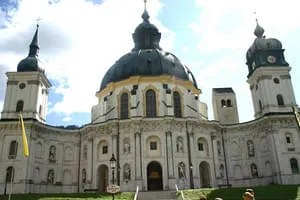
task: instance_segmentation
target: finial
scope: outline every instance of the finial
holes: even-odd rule
[[[33,37],[32,41],[30,45],[29,56],[38,56],[39,44],[39,37],[38,39],[39,32],[38,34],[39,30],[39,24],[37,23],[36,27],[36,31]]]
[[[144,0],[144,11],[142,15],[142,17],[144,21],[144,22],[149,23],[149,19],[150,17],[147,11],[147,5],[146,7],[147,1],[148,0]]]
[[[258,38],[262,38],[264,33],[264,29],[259,25],[257,16],[256,15],[256,11],[252,12],[255,14],[256,26],[256,27],[254,31],[254,33]]]

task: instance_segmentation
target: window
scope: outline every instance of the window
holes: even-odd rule
[[[231,100],[228,99],[226,104],[228,104],[225,106],[229,107],[233,107],[232,106]]]
[[[17,155],[18,145],[17,141],[15,140],[11,142],[10,145],[8,159],[15,159]]]
[[[107,154],[108,152],[108,146],[106,145],[105,144],[102,148],[102,154]]]
[[[181,102],[181,100],[179,92],[175,91],[173,94],[173,98],[174,112],[175,117],[179,118],[182,117]]]
[[[293,159],[290,159],[290,162],[291,170],[293,174],[298,174],[299,172],[298,163],[296,159],[295,158],[291,158]]]
[[[42,115],[42,105],[40,105],[39,108],[39,115]]]
[[[277,102],[279,106],[283,106],[284,104],[284,100],[282,96],[283,95],[278,94],[280,95],[277,95]]]
[[[259,102],[259,112],[262,112],[262,104],[260,99]]]
[[[279,84],[280,82],[281,81],[277,78],[275,78],[273,79],[274,83]]]
[[[291,138],[288,136],[286,136],[286,143],[289,144],[291,143]]]
[[[7,168],[6,173],[6,182],[10,182],[14,180],[14,172],[15,172],[13,167],[11,166]]]
[[[149,117],[155,117],[156,115],[156,96],[155,91],[151,90],[148,90],[146,93],[146,116]]]
[[[199,151],[203,151],[204,150],[204,146],[203,143],[198,143],[198,149]]]
[[[128,113],[128,93],[124,93],[121,95],[120,104],[120,118],[123,119],[128,119],[129,116],[128,115],[129,111]]]
[[[20,100],[17,102],[16,108],[16,112],[23,112],[24,101]]]
[[[150,150],[157,150],[157,142],[153,141],[151,142],[150,143]]]
[[[226,107],[226,103],[224,99],[222,100],[221,101],[221,107]]]

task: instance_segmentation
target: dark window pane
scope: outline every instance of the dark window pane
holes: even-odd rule
[[[20,100],[17,102],[16,108],[16,112],[23,112],[24,101]]]
[[[174,113],[175,117],[179,117],[178,118],[182,117],[181,102],[180,95],[177,91],[173,93],[173,97],[174,109]]]
[[[155,117],[156,115],[156,95],[154,91],[152,90],[148,90],[146,93],[146,116],[149,117]]]
[[[108,145],[107,147],[106,145],[102,147],[102,154],[107,154],[108,152]]]
[[[299,172],[298,163],[296,159],[294,158],[293,158],[290,160],[291,170],[293,174],[298,174]]]
[[[15,159],[17,154],[18,146],[17,140],[16,142],[15,140],[11,142],[9,150],[9,154],[8,158],[11,159]]]
[[[277,101],[279,106],[283,106],[284,104],[284,100],[282,96],[283,95],[277,95]]]
[[[203,143],[198,143],[198,149],[199,151],[203,151],[204,150]]]
[[[150,150],[157,150],[157,142],[150,142]]]
[[[128,119],[128,95],[127,93],[123,93],[121,96],[121,100],[120,105],[121,103],[120,107],[121,105],[120,110],[120,118],[123,119]]]

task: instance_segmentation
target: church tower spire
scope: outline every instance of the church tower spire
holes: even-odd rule
[[[29,48],[29,53],[27,57],[19,62],[17,69],[17,72],[7,72],[6,74],[8,79],[5,99],[2,113],[1,118],[4,119],[18,119],[20,111],[21,113],[22,111],[24,119],[34,119],[43,123],[45,123],[47,113],[48,91],[51,86],[51,84],[45,74],[43,69],[40,66],[40,62],[38,58],[39,48],[39,25],[37,25],[36,30]]]
[[[256,27],[254,31],[256,38],[248,50],[246,56],[249,72],[248,77],[248,81],[251,90],[255,116],[257,118],[273,113],[287,113],[292,112],[292,106],[296,104],[294,93],[291,81],[291,77],[289,72],[291,69],[285,59],[284,54],[284,49],[282,48],[282,44],[277,38],[266,38],[264,35],[264,29],[260,25],[256,18]]]

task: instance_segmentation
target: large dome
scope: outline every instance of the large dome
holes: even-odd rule
[[[184,65],[180,62],[178,58],[172,54],[164,51],[160,48],[159,43],[161,35],[156,26],[149,22],[149,16],[146,9],[142,16],[143,22],[137,26],[133,35],[135,46],[132,51],[121,57],[106,73],[103,79],[100,87],[100,91],[104,89],[109,83],[121,81],[133,76],[152,76],[169,75],[184,80],[189,80],[189,74],[187,74],[191,72],[186,71]],[[194,86],[197,87],[196,81],[192,80],[194,82]]]

